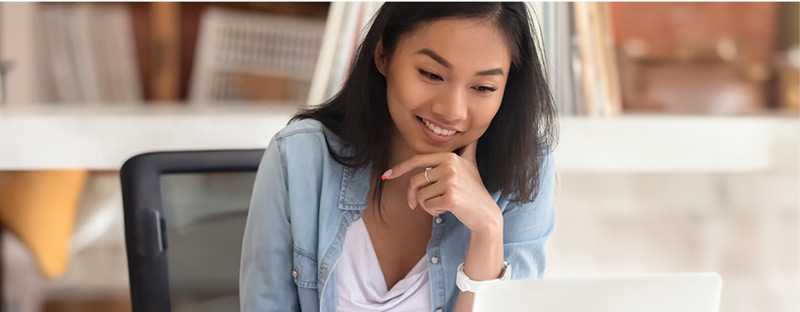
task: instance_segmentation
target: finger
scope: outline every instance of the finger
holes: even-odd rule
[[[426,205],[426,201],[432,198],[442,195],[447,191],[446,186],[442,183],[434,183],[423,187],[418,190],[415,195],[415,199],[426,211],[431,209]]]
[[[427,200],[443,195],[447,192],[447,186],[442,183],[435,183],[424,187],[417,191],[416,198],[417,202],[426,210],[434,210],[435,207],[431,207],[427,205]]]
[[[425,208],[423,208],[424,211],[429,214],[433,216],[437,216],[443,213],[448,211],[447,207],[437,205],[437,202],[432,200],[437,199],[442,197],[444,196],[439,196],[432,198],[425,201]]]
[[[409,185],[407,191],[407,198],[410,206],[413,210],[417,205],[417,192],[422,188],[427,186],[436,181],[435,178],[436,178],[435,174],[436,168],[434,168],[428,171],[428,177],[431,182],[429,182],[425,179],[425,173],[420,173],[413,176],[409,179]]]
[[[438,216],[443,213],[447,212],[446,210],[434,209],[430,209],[426,210],[423,210],[430,215],[435,217]]]
[[[465,146],[462,151],[461,156],[462,157],[472,162],[473,163],[477,163],[476,160],[476,154],[478,141],[476,140]]]
[[[396,178],[403,175],[416,168],[435,167],[444,162],[450,153],[435,153],[433,154],[419,154],[405,161],[404,161],[383,173],[382,178],[383,180]]]
[[[427,212],[432,216],[437,217],[442,214],[448,211],[440,210],[434,210],[432,211],[425,211]]]
[[[444,194],[444,195],[431,198],[425,201],[425,206],[429,208],[425,211],[434,216],[438,216],[440,214],[445,212],[452,211],[454,205],[450,194]]]

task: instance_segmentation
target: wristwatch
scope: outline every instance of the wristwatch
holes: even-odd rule
[[[511,274],[511,265],[504,261],[504,269],[502,275],[499,279],[488,280],[484,281],[473,281],[465,274],[464,269],[464,263],[462,262],[457,268],[457,277],[456,284],[458,288],[461,292],[476,292],[478,288],[482,285],[494,282],[501,281],[505,281],[510,280]]]

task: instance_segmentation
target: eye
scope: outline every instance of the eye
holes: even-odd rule
[[[431,80],[436,80],[443,81],[443,80],[440,76],[430,72],[426,71],[422,69],[418,69],[419,73],[423,76]]]
[[[484,86],[478,86],[472,88],[481,93],[485,93],[494,92],[496,91],[496,88]]]

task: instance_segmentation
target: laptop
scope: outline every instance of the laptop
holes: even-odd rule
[[[606,276],[579,278],[557,278],[537,280],[516,280],[486,284],[479,289],[475,296],[473,311],[478,312],[503,311],[508,312],[522,311],[567,312],[581,311],[604,312],[717,312],[721,293],[722,281],[717,273],[682,273],[684,274]]]

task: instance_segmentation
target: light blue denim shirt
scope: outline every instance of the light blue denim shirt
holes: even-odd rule
[[[360,217],[366,207],[370,181],[370,166],[356,170],[338,163],[330,156],[323,132],[323,125],[316,120],[304,119],[288,125],[274,136],[267,147],[257,173],[243,242],[240,278],[240,299],[242,311],[335,311],[337,300],[335,271],[348,225]],[[553,199],[555,171],[550,153],[540,175],[541,185],[538,197],[532,202],[520,205],[509,202],[504,195],[492,194],[504,216],[504,258],[511,266],[512,279],[541,278],[545,267],[545,252],[547,240],[553,231],[555,214]],[[452,311],[459,293],[455,283],[457,266],[465,260],[470,234],[470,230],[449,212],[433,219],[427,254],[429,258],[430,296],[433,311]],[[330,147],[347,154],[352,152],[341,140],[330,133]]]

